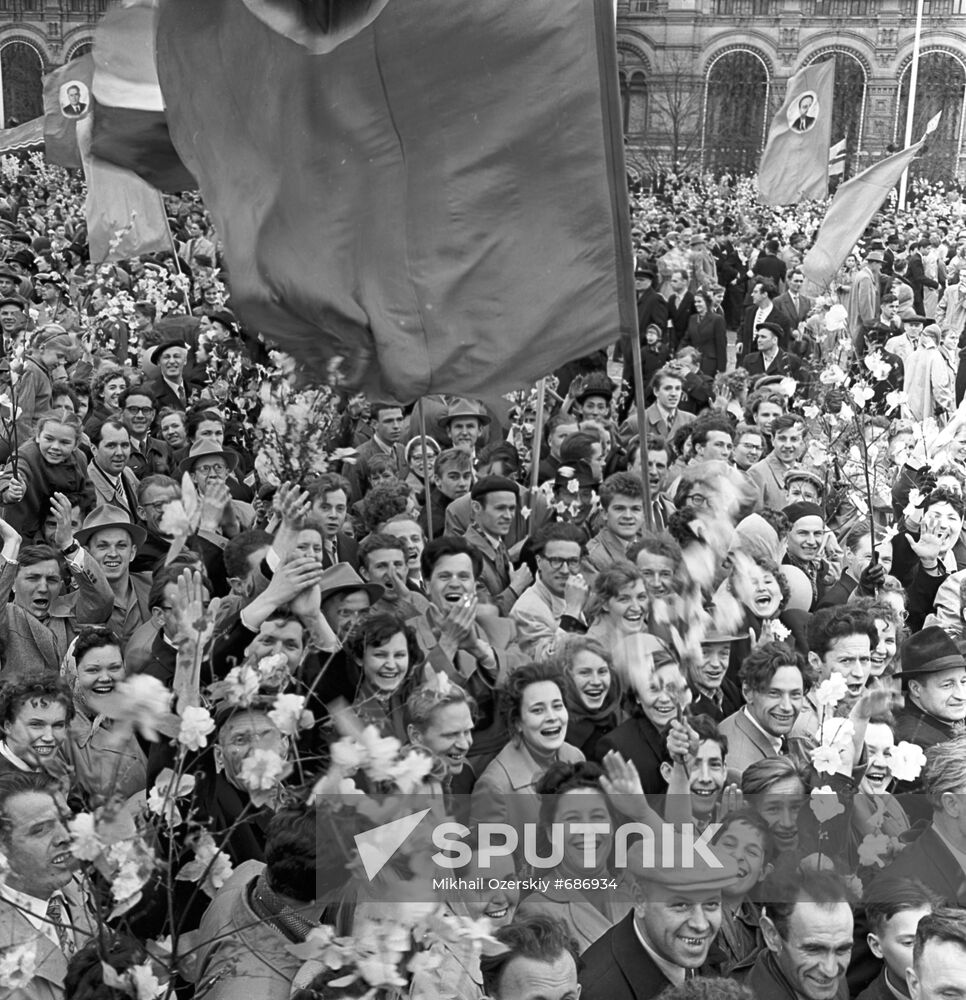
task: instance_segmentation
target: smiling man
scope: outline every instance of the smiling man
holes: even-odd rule
[[[826,541],[826,529],[825,514],[822,508],[816,504],[800,501],[784,507],[783,512],[788,519],[787,552],[783,562],[798,568],[809,578],[812,590],[812,602],[809,610],[813,610],[817,604],[819,591],[824,584],[827,568],[822,556]]]
[[[54,758],[66,741],[69,723],[74,713],[73,701],[66,685],[56,674],[48,673],[13,678],[0,686],[0,725],[3,735],[0,745],[0,774],[38,772],[54,764]]]
[[[834,873],[796,870],[766,881],[763,891],[765,902],[760,926],[767,946],[759,956],[749,975],[747,983],[756,996],[773,1000],[845,1000],[849,996],[846,978],[853,942],[853,904],[844,881]]]
[[[510,616],[517,625],[517,642],[525,655],[538,659],[549,655],[569,631],[578,631],[584,626],[583,609],[589,590],[581,571],[584,533],[572,524],[556,523],[543,527],[534,539],[532,550],[536,559],[537,579],[520,596],[511,609]]]
[[[717,868],[696,852],[689,866],[682,863],[681,842],[675,842],[673,859],[678,863],[669,867],[645,866],[636,872],[635,907],[631,913],[602,936],[583,953],[580,974],[583,1000],[651,1000],[670,986],[682,984],[707,964],[709,951],[722,922],[722,894],[737,878],[738,866],[734,859],[725,855],[716,855]]]
[[[728,740],[727,764],[730,770],[740,773],[757,760],[780,756],[787,752],[789,735],[801,710],[805,695],[807,670],[804,657],[783,643],[771,642],[759,645],[742,663],[740,674],[743,695],[746,701],[745,706],[723,720],[718,729]]]
[[[131,636],[138,627],[151,619],[150,601],[151,575],[131,573],[131,563],[146,538],[146,530],[132,523],[126,512],[117,507],[107,504],[96,508],[85,519],[81,528],[73,536],[102,570],[114,594],[114,605],[109,625],[122,641],[122,651]]]
[[[137,510],[137,498],[138,480],[133,471],[127,467],[132,451],[130,432],[122,419],[108,418],[92,431],[91,439],[95,449],[93,459],[88,468],[88,474],[95,491],[98,504],[108,504],[121,509],[133,520]]]
[[[586,560],[591,573],[603,571],[618,561],[627,561],[627,550],[639,536],[644,524],[644,511],[640,480],[629,473],[615,473],[605,480],[600,491],[600,500],[604,513],[604,523],[600,531],[588,542]]]
[[[749,467],[747,473],[761,492],[761,506],[781,510],[786,504],[785,479],[788,472],[799,463],[805,447],[806,426],[803,418],[797,414],[784,413],[776,417],[771,424],[770,432],[772,436],[773,450],[769,455]]]

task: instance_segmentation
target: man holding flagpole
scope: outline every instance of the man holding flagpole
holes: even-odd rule
[[[793,204],[804,200],[825,198],[828,192],[829,150],[831,138],[831,115],[834,80],[834,60],[829,59],[807,66],[794,75],[789,82],[784,103],[773,120],[759,170],[758,184],[761,201],[769,205]]]

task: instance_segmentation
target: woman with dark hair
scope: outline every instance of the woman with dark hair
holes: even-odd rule
[[[63,747],[64,754],[74,772],[75,784],[88,802],[96,806],[118,795],[125,799],[145,789],[147,760],[143,750],[133,733],[119,740],[111,720],[106,714],[107,704],[117,685],[126,675],[119,639],[111,630],[103,627],[86,626],[81,628],[68,650],[61,670],[72,695],[75,712],[69,725],[68,738]]]
[[[346,641],[347,668],[355,677],[355,696],[351,707],[364,723],[375,725],[382,733],[405,741],[404,708],[415,668],[423,663],[423,654],[418,644],[415,633],[403,620],[388,612],[374,612],[362,619]]]
[[[653,653],[665,651],[664,644],[647,630],[650,605],[647,586],[639,569],[630,562],[618,561],[595,576],[592,592],[586,610],[586,616],[590,626],[586,635],[597,642],[610,657],[613,668],[622,682],[627,682],[628,658],[631,647]]]
[[[84,420],[84,431],[89,434],[106,419],[117,414],[120,408],[119,403],[120,397],[129,385],[128,375],[123,367],[112,364],[104,364],[92,378],[90,394],[91,408]]]
[[[528,917],[541,913],[563,922],[583,951],[627,915],[633,906],[632,885],[620,878],[621,884],[616,891],[607,885],[619,877],[612,868],[613,830],[620,822],[599,782],[604,773],[600,765],[590,762],[581,762],[574,764],[554,763],[535,787],[540,800],[536,847],[540,856],[549,856],[553,847],[562,851],[562,858],[553,873],[565,879],[584,880],[593,887],[585,889],[554,889],[551,882],[546,890],[535,892],[522,901],[517,916]],[[607,834],[597,834],[592,866],[585,860],[584,841],[572,828],[579,824],[594,824],[608,827]]]
[[[609,653],[595,640],[586,636],[574,635],[567,638],[551,659],[564,677],[564,697],[568,712],[567,743],[582,751],[587,758],[596,760],[596,747],[599,740],[614,729],[622,721],[624,713],[621,708],[621,686],[613,672]]]
[[[626,699],[630,717],[598,741],[595,750],[595,759],[602,760],[609,751],[614,750],[636,767],[645,794],[664,794],[667,784],[661,772],[661,764],[666,758],[666,743],[672,721],[678,718],[690,696],[687,684],[677,661],[667,651],[653,655],[653,665],[645,680],[628,688]]]
[[[702,290],[695,293],[694,300],[695,311],[689,319],[687,330],[678,347],[692,347],[700,353],[699,369],[704,375],[714,376],[725,371],[727,367],[727,336],[724,317],[713,311],[713,305],[710,294]]]
[[[471,804],[472,826],[484,822],[507,822],[521,833],[520,846],[522,851],[524,825],[536,823],[539,810],[536,786],[543,774],[556,762],[575,763],[584,759],[582,752],[565,742],[568,722],[568,713],[563,694],[564,678],[557,666],[547,663],[531,663],[519,667],[508,676],[501,691],[500,706],[511,739],[484,770],[473,790]]]

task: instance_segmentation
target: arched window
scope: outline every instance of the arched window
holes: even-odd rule
[[[88,40],[78,44],[77,46],[70,50],[70,52],[66,61],[70,61],[92,52],[92,42]]]
[[[622,74],[621,79],[622,110],[623,116],[623,129],[626,136],[640,136],[647,131],[647,86],[645,77],[643,72],[637,71],[628,77]]]
[[[648,102],[646,68],[642,59],[636,51],[620,46],[618,50],[618,60],[622,107],[622,125],[625,136],[640,139],[647,130]]]
[[[716,59],[709,69],[705,89],[704,128],[704,165],[715,172],[749,173],[756,170],[762,147],[769,86],[768,72],[761,58],[749,50],[734,50]]]
[[[0,51],[0,80],[2,80],[3,122],[4,127],[11,127],[43,115],[43,67],[40,53],[30,45],[23,42],[15,41],[4,45]]]
[[[832,145],[846,139],[846,153],[845,172],[848,177],[854,173],[856,158],[861,151],[867,83],[865,70],[861,62],[854,54],[837,50],[834,54],[835,66],[835,76],[832,109],[831,140]],[[809,64],[827,59],[831,54],[823,51],[809,60]]]
[[[966,69],[961,61],[951,54],[939,51],[923,52],[920,57],[913,122],[913,142],[921,137],[929,120],[941,110],[942,115],[936,132],[931,135],[927,144],[927,152],[912,165],[911,172],[930,179],[940,179],[956,176],[960,152],[963,122],[962,118],[964,99],[966,95]],[[900,146],[904,143],[911,74],[911,63],[906,65],[901,75],[895,133],[895,143]]]

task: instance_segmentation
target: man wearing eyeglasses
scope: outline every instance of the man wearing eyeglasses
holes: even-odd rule
[[[127,464],[139,481],[148,475],[158,474],[171,475],[174,463],[172,449],[164,442],[150,436],[150,429],[156,414],[155,402],[149,391],[142,386],[134,386],[124,391],[119,399],[121,416],[130,433],[131,451]]]
[[[510,616],[517,624],[517,640],[522,652],[533,659],[540,659],[552,653],[558,642],[569,632],[581,632],[587,630],[582,614],[589,587],[581,572],[583,552],[583,532],[573,524],[553,523],[543,528],[534,539],[533,546],[537,568],[537,580],[521,594],[511,609]]]

